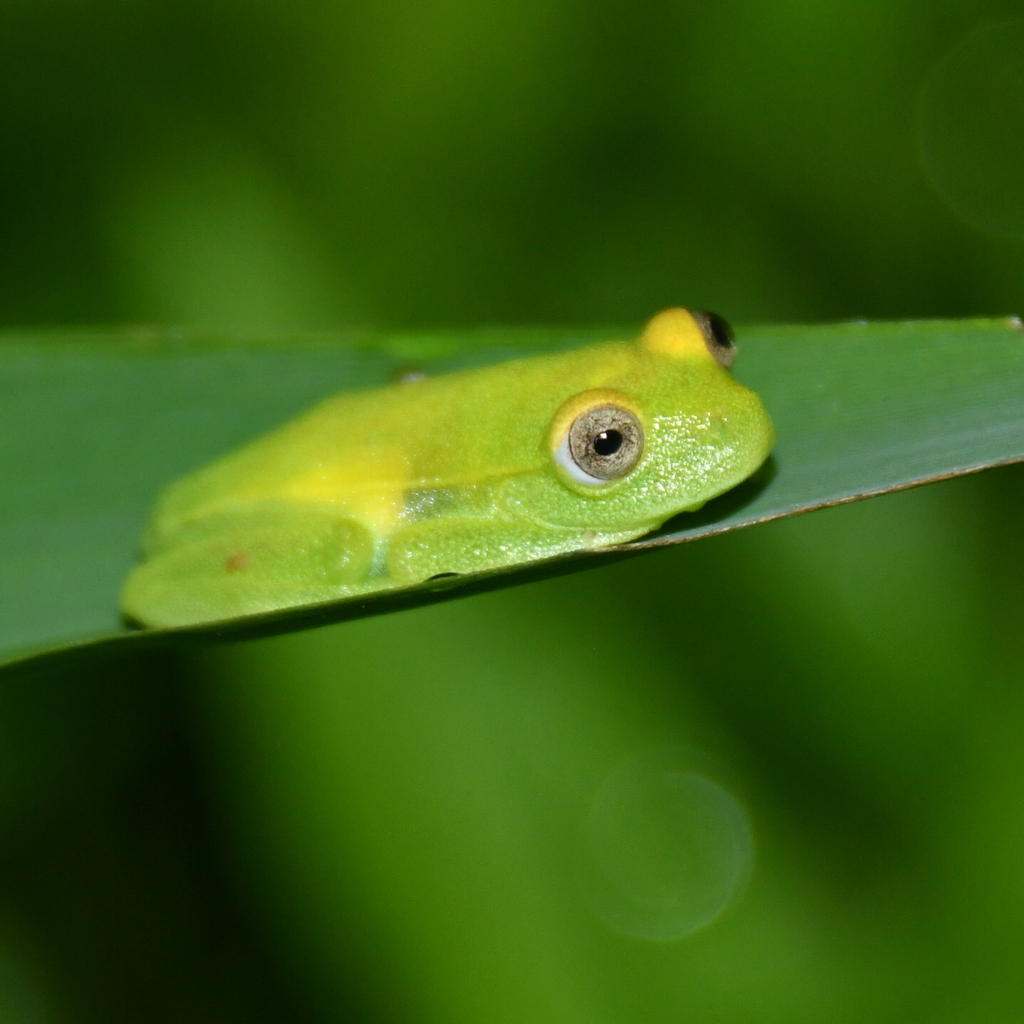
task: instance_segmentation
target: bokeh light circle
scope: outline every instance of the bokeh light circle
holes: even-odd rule
[[[626,762],[605,780],[593,798],[588,826],[590,860],[589,903],[609,926],[634,937],[665,941],[680,939],[713,922],[742,890],[750,873],[753,851],[752,833],[747,814],[740,802],[684,747],[649,751]]]
[[[975,227],[992,234],[1024,239],[1024,19],[1017,19],[976,27],[939,62],[922,90],[918,112],[918,142],[927,177],[952,208]]]

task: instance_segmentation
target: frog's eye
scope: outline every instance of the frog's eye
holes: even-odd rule
[[[637,465],[643,451],[644,437],[642,425],[635,414],[619,406],[606,404],[589,409],[581,414],[573,421],[554,455],[558,463],[578,482],[590,485],[601,485],[626,475]]]
[[[735,357],[735,341],[732,329],[729,324],[724,318],[713,312],[698,310],[692,312],[692,316],[703,334],[707,347],[718,363],[726,368],[731,366]]]

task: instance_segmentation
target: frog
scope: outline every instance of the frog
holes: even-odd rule
[[[170,484],[160,495],[142,541],[141,559],[124,582],[120,605],[127,624],[142,628],[187,627],[319,604],[623,544],[656,530],[668,519],[697,509],[755,474],[775,444],[773,424],[759,396],[733,378],[735,338],[727,322],[717,314],[675,307],[655,315],[634,340],[601,342],[433,376],[413,375],[384,387],[340,392],[270,433]]]

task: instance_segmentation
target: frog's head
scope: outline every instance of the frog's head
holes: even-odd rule
[[[672,308],[654,317],[636,342],[619,348],[599,377],[599,386],[580,391],[566,400],[552,420],[547,442],[551,455],[550,471],[559,483],[562,496],[554,502],[552,524],[624,531],[651,527],[679,512],[693,510],[747,478],[766,460],[775,439],[772,424],[757,395],[734,380],[730,370],[736,349],[729,325],[715,314]]]

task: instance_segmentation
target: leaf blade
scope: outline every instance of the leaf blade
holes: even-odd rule
[[[582,553],[445,582],[204,628],[136,634],[123,629],[117,620],[116,591],[130,564],[153,497],[160,486],[344,387],[374,386],[414,359],[434,371],[626,335],[623,331],[514,329],[425,335],[374,335],[367,332],[295,337],[212,336],[146,331],[11,335],[0,341],[0,465],[6,484],[0,493],[0,659],[13,665],[44,653],[277,632],[407,607],[594,565],[630,554],[784,516],[1024,459],[1024,338],[1018,320],[999,320],[752,328],[742,333],[737,375],[760,393],[776,423],[779,439],[769,471],[697,513],[677,518],[653,535],[608,551]]]

